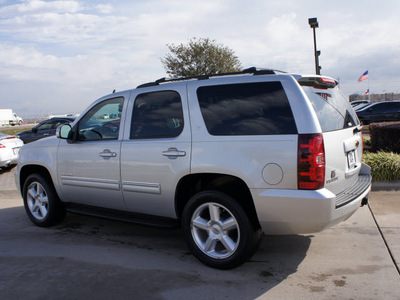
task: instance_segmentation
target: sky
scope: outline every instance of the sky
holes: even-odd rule
[[[308,24],[308,18],[318,17],[319,27],[316,31],[317,47],[321,52],[320,61],[321,73],[339,80],[341,89],[346,96],[355,93],[363,94],[369,88],[371,93],[400,93],[400,0],[333,1],[301,0],[122,0],[0,0],[0,108],[11,108],[23,118],[54,114],[80,113],[96,99],[112,92],[130,89],[140,84],[168,76],[160,61],[169,51],[166,45],[185,43],[192,38],[209,38],[233,50],[244,67],[272,68],[298,74],[311,74],[315,73],[313,34]],[[369,79],[358,84],[358,79],[368,69]]]

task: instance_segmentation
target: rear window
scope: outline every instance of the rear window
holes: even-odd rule
[[[297,130],[291,109],[286,95],[280,82],[262,82],[260,83],[230,84],[228,85],[204,86],[199,88],[197,92],[198,99],[201,110],[208,132],[212,135],[267,135],[290,134],[296,134]]]
[[[318,89],[308,86],[301,86],[307,95],[311,102],[319,120],[323,132],[334,131],[355,126],[359,124],[359,122],[354,109],[346,98],[337,87],[324,89]]]
[[[171,138],[179,136],[183,129],[184,124],[181,97],[176,91],[162,91],[158,92],[143,93],[137,96],[134,107],[131,125],[131,133],[130,138],[135,139]]]

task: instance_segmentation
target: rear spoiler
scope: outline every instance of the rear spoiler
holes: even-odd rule
[[[310,86],[315,88],[324,89],[333,88],[337,86],[338,82],[334,79],[330,77],[312,75],[314,76],[303,76],[305,77],[298,76],[294,76],[297,80],[300,85],[303,86]]]

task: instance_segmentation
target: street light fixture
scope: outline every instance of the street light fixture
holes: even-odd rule
[[[316,31],[315,29],[319,27],[318,23],[317,18],[309,18],[308,21],[310,26],[313,30],[314,44],[315,65],[316,74],[319,75],[320,75],[320,70],[322,69],[319,65],[319,57],[321,53],[322,52],[317,50],[316,39]]]

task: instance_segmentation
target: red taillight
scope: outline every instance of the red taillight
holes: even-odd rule
[[[299,134],[298,139],[298,189],[313,190],[319,189],[324,187],[325,175],[325,154],[323,138],[322,134]]]
[[[4,145],[0,143],[0,148],[5,148],[5,146]]]

